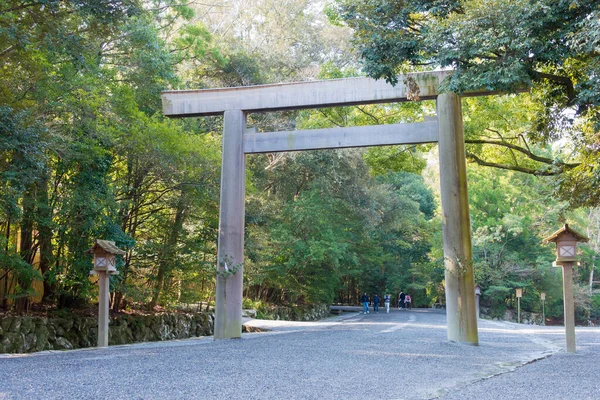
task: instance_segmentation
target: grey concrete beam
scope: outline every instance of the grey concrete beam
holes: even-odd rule
[[[435,72],[415,73],[399,77],[396,87],[384,81],[363,77],[252,86],[196,90],[166,91],[162,93],[163,111],[166,116],[177,117],[220,115],[226,110],[238,109],[247,112],[255,112],[365,104],[407,101],[408,92],[405,77],[413,78],[419,87],[419,96],[421,100],[435,99],[438,94],[438,86],[453,71],[433,71]],[[478,91],[464,94],[462,96],[473,96],[489,94],[490,92]]]
[[[406,144],[430,143],[438,141],[438,124],[435,120],[419,123],[411,123],[368,126],[289,131],[262,133],[248,132],[244,135],[243,142],[244,154],[259,153],[310,150],[389,145]]]

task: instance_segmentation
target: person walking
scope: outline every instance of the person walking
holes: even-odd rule
[[[406,294],[405,299],[405,308],[410,309],[411,309],[411,296],[408,294]]]
[[[386,311],[386,313],[389,313],[390,307],[390,305],[391,297],[389,293],[386,293],[385,297],[384,295],[384,300]]]
[[[364,314],[366,314],[370,311],[368,310],[369,304],[369,299],[366,293],[366,292],[362,294],[361,301],[363,305],[363,310]]]
[[[398,308],[400,309],[404,309],[405,305],[405,296],[406,296],[402,290],[401,291],[399,295],[399,301]]]
[[[374,312],[376,312],[377,313],[379,308],[380,298],[376,293],[373,297]]]

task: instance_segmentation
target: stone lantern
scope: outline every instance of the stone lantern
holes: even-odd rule
[[[573,282],[572,278],[573,272],[573,266],[578,260],[576,256],[576,247],[578,242],[588,242],[588,238],[572,229],[566,224],[561,228],[548,237],[544,239],[544,243],[552,242],[556,243],[556,260],[553,265],[562,266],[563,274],[564,317],[565,321],[566,339],[566,352],[576,352],[574,313],[573,288]]]
[[[116,262],[116,255],[124,255],[126,252],[117,248],[115,242],[111,241],[96,239],[95,243],[89,251],[94,257],[94,266],[89,275],[98,275],[99,287],[99,303],[98,326],[98,347],[108,347],[108,342],[109,305],[109,293],[110,275],[117,275]]]

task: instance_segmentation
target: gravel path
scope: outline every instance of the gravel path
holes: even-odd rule
[[[477,399],[538,399],[542,400],[561,399],[594,400],[600,399],[600,328],[577,328],[576,332],[577,340],[577,353],[567,353],[561,350],[552,356],[524,366],[511,373],[504,374],[487,379],[449,393],[441,399],[448,400]],[[534,333],[537,337],[541,337],[551,341],[562,348],[564,344],[564,328],[543,329]]]
[[[526,390],[540,373],[546,374],[554,370],[556,375],[567,375],[554,365],[564,358],[577,370],[580,361],[595,371],[600,341],[600,329],[578,330],[578,355],[561,354],[561,330],[557,328],[535,328],[502,322],[480,321],[480,347],[446,342],[445,314],[437,310],[394,310],[390,313],[351,314],[311,323],[254,320],[248,324],[272,330],[270,332],[244,334],[242,340],[214,340],[206,338],[61,352],[52,352],[15,356],[0,356],[0,399],[178,399],[185,398],[208,399],[421,399],[506,398],[507,392],[519,394],[518,385]],[[566,387],[571,398],[600,398],[600,396],[584,397],[599,389],[594,380],[583,389],[576,374],[574,384],[554,383]],[[552,392],[540,398],[529,392],[526,398],[552,399]],[[538,365],[544,365],[542,372],[535,372]],[[517,386],[515,376],[521,379]]]

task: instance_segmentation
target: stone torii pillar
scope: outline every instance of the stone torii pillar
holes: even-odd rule
[[[437,110],[439,129],[439,157],[443,236],[447,329],[448,340],[478,345],[478,337],[473,265],[472,260],[471,232],[468,199],[465,152],[461,101],[460,97],[452,93],[441,93],[437,99]]]

